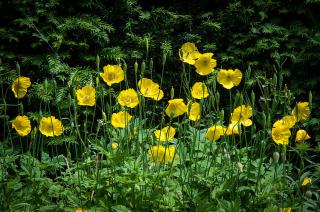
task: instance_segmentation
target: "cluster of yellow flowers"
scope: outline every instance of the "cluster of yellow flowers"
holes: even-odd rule
[[[278,120],[273,124],[272,133],[272,138],[275,143],[279,144],[286,145],[289,143],[289,139],[291,135],[291,133],[290,129],[293,128],[296,123],[300,121],[304,121],[308,119],[311,113],[308,102],[299,102],[294,108],[291,113],[291,115],[284,116],[282,119]],[[302,129],[301,129],[297,131],[295,141],[297,142],[301,142],[310,139],[310,137],[306,131]]]
[[[39,129],[42,134],[48,137],[58,136],[62,134],[64,130],[63,126],[61,121],[52,116],[49,117],[42,117],[40,121]],[[27,89],[31,86],[31,82],[30,78],[22,76],[20,76],[16,79],[15,79],[12,85],[12,90],[16,98],[22,98],[26,95],[27,91]],[[31,131],[31,122],[28,117],[24,115],[22,116],[18,115],[12,122],[12,126],[20,136],[27,136]]]

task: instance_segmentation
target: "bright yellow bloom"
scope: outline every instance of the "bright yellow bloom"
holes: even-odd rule
[[[112,114],[111,119],[111,123],[113,127],[118,128],[126,128],[126,127],[132,118],[132,117],[129,113],[125,111],[120,111],[122,112],[114,113]]]
[[[118,103],[122,106],[126,106],[132,108],[136,107],[139,103],[139,100],[137,92],[133,89],[128,89],[120,92],[118,97],[117,99]]]
[[[311,178],[307,177],[306,176],[303,180],[302,184],[300,185],[305,186],[306,186],[310,184],[311,184],[312,181]]]
[[[273,126],[274,127],[276,127],[281,126],[286,127],[290,129],[295,125],[296,121],[296,120],[295,116],[290,115],[286,115],[288,116],[285,116],[281,119],[275,122]]]
[[[107,85],[111,86],[112,84],[119,83],[124,80],[124,72],[120,66],[118,65],[108,65],[103,67],[104,73],[100,73],[100,75],[107,84]]]
[[[114,150],[116,150],[118,147],[118,143],[115,143],[115,142],[111,144],[111,148]]]
[[[300,142],[307,140],[311,138],[305,130],[298,130],[296,134],[296,136],[295,141],[299,143]]]
[[[192,87],[191,90],[191,94],[193,98],[197,99],[201,99],[205,98],[209,96],[208,90],[205,84],[205,83],[200,82],[196,82]]]
[[[155,136],[159,139],[157,140],[164,141],[169,141],[173,140],[174,136],[176,132],[175,128],[171,127],[172,126],[169,126],[165,127],[160,130],[157,130],[154,132]]]
[[[235,86],[239,85],[241,81],[242,77],[242,74],[240,70],[238,69],[233,70],[231,69],[227,70],[223,69],[221,69],[218,74],[217,76],[217,80],[224,88],[229,89],[233,88]]]
[[[169,103],[166,109],[165,108],[165,113],[170,117],[174,118],[179,116],[182,115],[187,112],[187,107],[183,101],[183,99],[173,99],[168,101],[168,103]]]
[[[162,90],[160,88],[158,84],[154,82],[150,79],[146,78],[141,78],[138,83],[138,87],[140,92],[144,97],[148,97],[153,99],[157,101],[161,100],[163,98],[164,94]]]
[[[307,102],[299,102],[299,104],[298,102],[292,111],[292,115],[295,116],[297,121],[303,121],[309,119],[311,111],[309,107],[309,103]]]
[[[249,118],[253,115],[252,111],[252,107],[250,106],[241,105],[234,109],[233,113],[231,115],[231,123],[238,123],[243,125],[247,127],[252,125],[252,120]]]
[[[27,90],[31,85],[31,83],[30,78],[21,76],[17,78],[16,78],[12,85],[12,91],[13,91],[16,98],[22,98],[26,95],[27,91]]]
[[[78,105],[87,106],[94,106],[96,103],[96,89],[89,85],[87,85],[82,88],[77,90],[76,93],[77,98],[78,102]]]
[[[201,54],[198,60],[196,60],[194,65],[196,68],[196,72],[201,75],[208,75],[214,71],[214,69],[217,65],[217,64],[216,60],[212,58],[213,54],[214,53],[203,53],[205,54]]]
[[[239,132],[240,124],[236,123],[232,123],[230,124],[229,124],[225,131],[225,134],[228,135],[239,134]]]
[[[289,207],[287,208],[283,208],[279,211],[282,212],[291,212],[291,208]]]
[[[61,121],[57,119],[53,116],[49,116],[51,117],[44,117],[40,120],[40,124],[39,129],[42,134],[48,137],[60,136],[63,133],[64,129],[64,128]]]
[[[223,126],[219,125],[217,125],[210,127],[207,131],[206,138],[210,141],[216,141],[222,136],[225,134],[225,128]]]
[[[189,101],[187,106],[188,110],[189,110],[191,111],[187,111],[188,117],[190,120],[194,121],[198,121],[200,119],[201,115],[201,107],[200,103],[196,102],[193,102]]]
[[[274,142],[278,144],[287,145],[289,142],[289,138],[291,135],[290,129],[285,126],[277,125],[277,127],[273,127],[272,130],[272,138]]]
[[[20,136],[27,136],[31,131],[31,123],[28,117],[26,116],[17,116],[13,122],[12,121],[12,126]]]
[[[182,61],[191,65],[194,65],[196,60],[198,59],[201,54],[198,51],[197,47],[193,43],[187,42],[182,45],[181,49],[179,49],[179,54],[180,58]]]
[[[157,164],[157,165],[162,164],[175,165],[173,162],[178,159],[178,155],[177,155],[175,147],[173,146],[166,147],[161,145],[154,145],[156,146],[152,146],[151,149],[148,150],[149,160]]]
[[[88,210],[86,209],[78,208],[77,207],[76,212],[88,212]]]

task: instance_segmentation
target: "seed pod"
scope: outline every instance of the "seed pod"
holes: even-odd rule
[[[170,92],[170,96],[172,100],[174,97],[174,89],[172,85]]]
[[[137,61],[135,61],[134,66],[134,70],[136,74],[138,71],[138,66],[139,66]]]
[[[279,159],[280,156],[278,152],[274,152],[273,155],[273,159],[275,163],[278,163]]]

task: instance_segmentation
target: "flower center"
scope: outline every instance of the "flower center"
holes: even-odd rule
[[[114,80],[115,78],[115,74],[114,73],[110,73],[109,76],[109,80]]]

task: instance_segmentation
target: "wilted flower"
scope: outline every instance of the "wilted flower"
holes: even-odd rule
[[[224,135],[225,131],[225,128],[223,126],[219,125],[214,125],[216,126],[213,126],[209,128],[208,129],[206,134],[206,138],[210,141],[217,141],[220,137]]]
[[[208,75],[214,71],[214,69],[217,65],[217,64],[216,60],[212,58],[213,54],[214,53],[204,53],[199,56],[199,59],[196,60],[194,65],[196,68],[196,72],[201,75]]]
[[[307,102],[299,102],[299,104],[298,102],[292,111],[292,115],[295,116],[297,121],[303,121],[309,119],[311,111],[309,107],[309,103]]]
[[[13,122],[12,121],[12,126],[20,136],[27,136],[31,131],[31,124],[29,118],[26,116],[17,116]]]
[[[193,65],[197,59],[198,59],[201,54],[198,51],[197,47],[193,43],[187,42],[182,45],[181,49],[179,49],[179,54],[180,58],[182,61],[191,65]]]
[[[191,94],[193,98],[197,99],[201,99],[205,98],[209,96],[208,90],[205,84],[201,82],[197,82],[192,86],[191,90]]]
[[[310,184],[311,184],[312,181],[311,178],[307,177],[306,176],[303,180],[302,184],[300,185],[305,186],[306,186]]]
[[[126,127],[132,118],[132,117],[129,113],[125,111],[120,111],[122,112],[114,113],[112,114],[111,119],[111,123],[113,127],[118,128],[126,128]]]
[[[157,140],[164,141],[168,141],[173,140],[174,136],[176,132],[175,128],[171,127],[172,126],[169,126],[165,127],[160,130],[157,130],[154,132],[155,136],[159,139]]]
[[[12,85],[12,91],[13,91],[16,98],[22,98],[26,95],[27,91],[27,90],[31,85],[31,83],[30,78],[21,76],[17,78],[16,78]]]
[[[148,97],[153,99],[157,101],[161,100],[163,98],[164,94],[162,90],[160,88],[158,84],[154,82],[150,79],[146,78],[141,78],[138,83],[138,87],[140,92],[144,97]]]
[[[306,131],[301,129],[302,130],[299,130],[297,131],[295,141],[299,143],[300,142],[307,140],[311,138]]]
[[[136,107],[139,103],[139,100],[137,92],[133,89],[128,89],[120,92],[117,99],[118,103],[122,106],[126,106],[132,108]]]
[[[60,136],[63,133],[64,129],[64,128],[61,121],[57,119],[53,116],[49,116],[51,117],[44,117],[40,120],[40,124],[39,129],[42,134],[48,137]]]
[[[221,84],[222,84],[224,88],[229,89],[233,88],[235,86],[239,85],[241,81],[242,77],[242,74],[240,70],[238,69],[233,70],[231,69],[228,70],[222,69],[218,72],[217,79],[217,81]]]
[[[124,72],[120,66],[118,65],[108,65],[103,67],[104,73],[100,73],[100,75],[107,84],[107,85],[111,86],[112,84],[119,83],[124,80]]]
[[[174,118],[179,116],[182,115],[187,112],[187,107],[183,101],[183,99],[173,99],[168,101],[168,103],[169,103],[166,109],[165,108],[165,113],[170,117]]]
[[[78,102],[78,105],[87,106],[94,106],[96,103],[96,89],[89,85],[87,85],[82,88],[77,90],[76,93],[77,98]]]
[[[201,107],[200,103],[196,102],[193,102],[189,101],[187,106],[188,110],[187,112],[188,116],[189,119],[193,121],[198,121],[200,119],[201,115]]]
[[[149,160],[157,164],[157,165],[162,164],[175,165],[174,162],[174,161],[178,159],[178,156],[176,152],[176,148],[173,146],[166,147],[161,145],[154,145],[156,146],[152,146],[151,149],[148,150]]]
[[[252,117],[252,108],[251,106],[241,105],[234,109],[233,113],[231,115],[231,123],[237,123],[241,124],[245,126],[251,126],[252,124],[252,120],[249,118]]]

